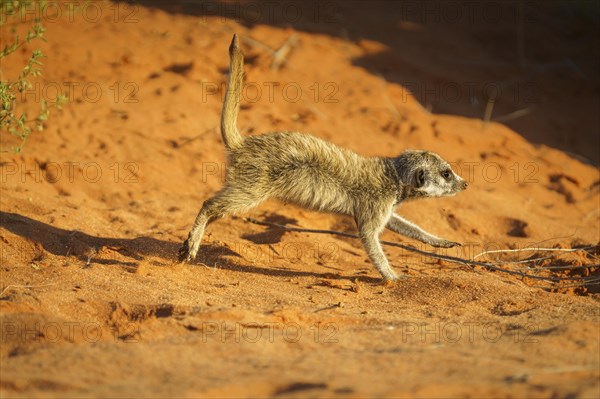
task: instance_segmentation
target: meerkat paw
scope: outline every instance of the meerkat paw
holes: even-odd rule
[[[399,280],[395,279],[396,280],[390,280],[384,279],[381,284],[385,287],[388,288],[392,288],[396,286]]]
[[[178,253],[178,258],[179,262],[188,262],[192,261],[195,257],[195,253],[192,253],[192,251],[190,247],[189,238],[184,241],[184,242]]]
[[[460,243],[442,239],[443,240],[436,241],[430,244],[433,245],[431,246],[445,248],[449,248],[457,246],[462,246],[462,244]]]
[[[397,275],[395,274],[391,277],[384,277],[382,281],[383,286],[388,287],[393,287],[397,285],[400,282],[406,279],[407,275]]]
[[[393,270],[388,270],[390,271],[382,272],[383,281],[386,283],[400,280],[400,279],[404,278],[404,276],[400,276],[396,274]]]

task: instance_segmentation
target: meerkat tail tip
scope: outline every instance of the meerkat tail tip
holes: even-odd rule
[[[239,51],[240,47],[239,46],[239,42],[238,35],[234,33],[231,44],[230,45],[230,52]]]

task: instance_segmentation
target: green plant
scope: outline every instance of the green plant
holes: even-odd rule
[[[4,135],[8,134],[18,137],[19,143],[9,149],[0,148],[0,152],[20,152],[32,130],[40,131],[44,130],[44,123],[48,118],[52,107],[60,108],[67,100],[66,96],[59,94],[56,99],[50,101],[42,99],[39,110],[34,118],[28,119],[27,113],[20,111],[20,105],[18,101],[18,95],[32,88],[31,80],[41,75],[42,71],[42,58],[46,57],[39,48],[32,51],[31,55],[15,80],[8,80],[0,73],[0,134]],[[31,6],[40,7],[45,6],[45,1],[27,0],[0,0],[0,29],[5,32],[10,29],[13,39],[12,43],[4,45],[0,53],[0,63],[6,62],[6,58],[13,54],[20,48],[35,40],[45,40],[44,36],[45,30],[38,18],[28,21],[25,14],[26,9]],[[24,38],[22,41],[16,32],[16,27],[21,23],[31,23]]]

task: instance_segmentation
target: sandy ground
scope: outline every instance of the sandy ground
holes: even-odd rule
[[[575,286],[566,279],[560,285],[447,262],[388,245],[385,250],[395,269],[407,277],[395,285],[383,285],[356,239],[253,225],[242,216],[298,227],[356,232],[351,218],[313,213],[271,200],[246,214],[217,221],[209,227],[196,263],[176,264],[176,254],[202,202],[221,187],[225,158],[218,129],[229,42],[234,31],[240,34],[246,57],[246,86],[239,125],[247,136],[274,130],[304,131],[368,156],[393,156],[410,147],[440,152],[471,185],[460,196],[404,204],[398,212],[435,234],[463,243],[464,247],[434,252],[470,259],[486,249],[597,247],[572,253],[517,252],[501,257],[507,270],[540,266],[527,272],[545,276],[598,278],[598,257],[600,205],[598,17],[590,3],[480,3],[358,2],[213,3],[209,2],[93,3],[71,15],[63,3],[46,12],[47,43],[40,45],[47,55],[43,75],[25,97],[24,107],[34,107],[61,88],[72,99],[62,112],[53,113],[44,133],[34,133],[21,154],[0,155],[1,337],[1,397],[262,397],[600,397],[600,343],[598,285]],[[2,63],[2,78],[14,78],[31,47]],[[434,249],[386,231],[381,238],[429,251]],[[545,261],[516,264],[509,261],[550,255]],[[11,145],[10,137],[2,131],[2,146]]]

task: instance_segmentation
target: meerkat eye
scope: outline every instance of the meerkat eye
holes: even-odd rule
[[[446,170],[442,172],[442,177],[445,179],[449,179],[451,177],[452,173],[450,170]]]

